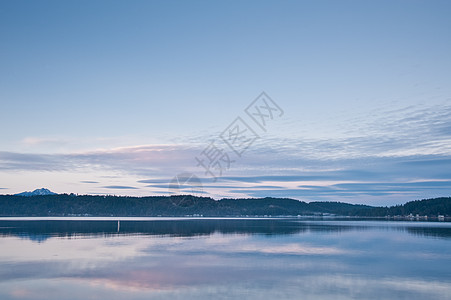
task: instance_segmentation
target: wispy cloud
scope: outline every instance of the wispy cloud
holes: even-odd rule
[[[59,138],[52,138],[32,137],[27,137],[22,140],[22,144],[26,145],[27,146],[43,146],[41,145],[48,146],[59,146],[67,144],[69,142],[65,139]]]
[[[129,186],[123,186],[115,185],[111,185],[109,186],[103,186],[103,188],[110,189],[138,189],[137,187]]]
[[[187,165],[187,161],[193,160],[194,152],[191,147],[172,145],[146,145],[140,146],[128,147],[67,154],[31,154],[8,152],[0,152],[0,170],[46,171],[51,171],[80,170],[86,168],[101,168],[119,170],[129,173],[140,174],[156,174],[160,176],[172,170],[178,165]]]
[[[103,189],[141,190],[158,193],[167,192],[168,184],[174,176],[182,172],[194,172],[202,181],[205,191],[214,197],[233,196],[267,196],[292,197],[304,200],[350,200],[361,202],[379,197],[380,201],[451,195],[451,135],[448,129],[451,125],[451,105],[446,105],[439,107],[408,107],[404,109],[381,111],[377,116],[367,119],[358,118],[351,120],[341,136],[320,139],[296,137],[263,137],[230,166],[230,170],[225,170],[218,181],[214,181],[193,159],[210,143],[210,137],[204,137],[204,144],[199,137],[190,141],[182,141],[178,144],[146,145],[60,154],[48,154],[0,152],[0,173],[20,171],[29,172],[83,172],[90,170],[101,172],[103,176],[90,177],[95,180],[77,180],[81,183],[101,184]],[[111,176],[124,182],[102,183],[102,177]]]

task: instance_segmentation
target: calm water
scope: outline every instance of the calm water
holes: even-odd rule
[[[330,221],[291,219],[122,219],[118,225],[118,220],[0,220],[0,299],[252,299],[451,299],[451,223],[367,221]]]

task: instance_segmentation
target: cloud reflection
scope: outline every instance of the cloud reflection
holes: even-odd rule
[[[451,227],[441,224],[417,223],[407,226],[403,223],[383,222],[362,223],[358,222],[296,221],[276,220],[272,222],[265,220],[245,221],[247,231],[220,222],[207,234],[195,234],[204,231],[198,225],[200,220],[174,220],[161,223],[165,227],[181,225],[195,232],[180,235],[170,234],[106,235],[90,233],[51,237],[44,242],[38,243],[12,235],[0,236],[0,299],[12,299],[20,296],[26,299],[59,299],[70,290],[69,300],[97,295],[110,299],[132,298],[137,299],[160,298],[209,299],[219,293],[227,298],[272,298],[297,299],[301,293],[305,298],[349,298],[356,297],[364,299],[398,298],[421,299],[432,296],[439,299],[451,292],[449,282],[451,275],[446,263],[450,257],[441,255],[449,249],[451,239],[428,239],[416,233],[429,232],[433,227],[449,231]],[[287,234],[273,228],[278,226],[287,227]],[[174,232],[170,229],[166,230],[149,227],[155,232]],[[257,230],[250,227],[258,227],[260,221],[264,227]],[[415,228],[415,235],[405,228]],[[292,228],[304,227],[305,230],[292,230]],[[427,258],[420,255],[429,252]]]

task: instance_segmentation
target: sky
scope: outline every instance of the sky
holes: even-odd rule
[[[338,201],[376,205],[393,205],[412,200],[451,195],[451,1],[249,1],[16,1],[2,0],[0,6],[0,194],[11,194],[43,187],[58,193],[101,194],[141,196],[192,192],[217,199],[232,197],[286,197],[307,201]]]

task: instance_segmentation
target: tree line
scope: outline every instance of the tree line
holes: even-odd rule
[[[378,217],[401,215],[405,216],[410,214],[417,215],[437,216],[438,215],[451,216],[451,197],[445,197],[412,201],[404,204],[388,207],[377,207],[365,205],[336,202],[307,202],[284,198],[275,198],[225,199],[217,200],[207,197],[197,197],[189,195],[138,197],[89,195],[60,194],[56,195],[43,195],[28,197],[13,195],[0,195],[0,216],[191,216],[195,215],[212,216],[286,216],[328,214],[347,216]]]

